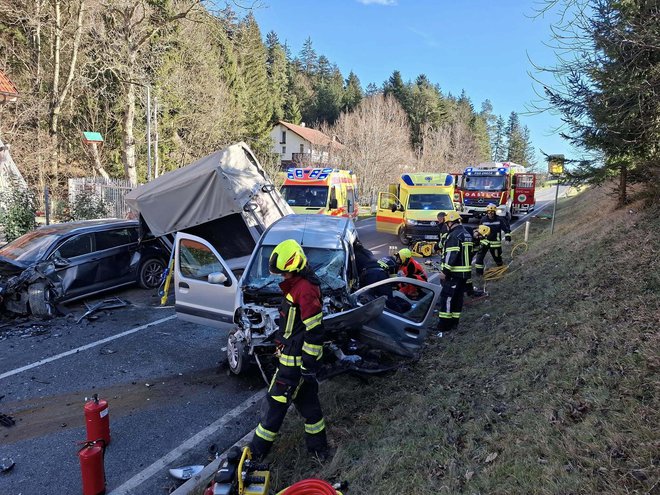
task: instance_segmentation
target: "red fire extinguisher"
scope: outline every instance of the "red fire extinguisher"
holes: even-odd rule
[[[104,443],[102,439],[94,442],[86,442],[78,453],[81,468],[83,495],[102,495],[106,494],[104,466]]]
[[[106,447],[111,441],[109,425],[109,412],[107,400],[99,399],[98,394],[94,394],[91,401],[86,402],[84,408],[86,422],[87,442],[93,442],[99,440],[103,440]]]

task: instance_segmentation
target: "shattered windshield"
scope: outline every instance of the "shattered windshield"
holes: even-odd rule
[[[282,187],[280,191],[284,198],[290,206],[317,207],[321,208],[326,206],[328,193],[328,186],[318,186],[288,185]]]
[[[54,234],[52,230],[35,230],[24,235],[0,248],[0,257],[3,257],[25,263],[34,262],[42,259],[51,245],[57,240],[59,236]]]
[[[505,189],[506,177],[504,176],[464,176],[462,188],[469,191],[501,191]]]
[[[335,290],[345,287],[346,283],[344,278],[345,254],[343,250],[332,250],[317,248],[304,248],[309,265],[321,281],[321,291]],[[270,255],[274,249],[274,245],[262,245],[255,256],[244,280],[244,286],[251,291],[261,290],[265,293],[281,293],[278,283],[283,280],[282,276],[270,273],[268,268]]]

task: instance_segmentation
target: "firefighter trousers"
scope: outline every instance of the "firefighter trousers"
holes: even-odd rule
[[[267,408],[254,434],[250,448],[257,459],[263,459],[269,452],[283,422],[290,404],[293,403],[305,421],[305,438],[307,449],[312,453],[327,451],[327,443],[324,419],[318,396],[318,381],[302,379],[298,368],[296,381],[285,377],[292,375],[291,367],[280,365],[276,371],[270,386],[266,400]]]
[[[480,250],[477,254],[475,258],[475,269],[477,274],[482,275],[484,271],[485,264],[484,263],[486,255],[489,250],[497,266],[503,266],[502,254],[502,250],[501,246],[497,247],[489,246],[482,246]]]
[[[439,314],[438,331],[447,331],[458,326],[462,310],[465,290],[467,281],[464,278],[453,277],[445,279],[442,283],[442,287],[439,304],[440,309]]]

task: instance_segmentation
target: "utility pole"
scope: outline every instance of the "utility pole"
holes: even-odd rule
[[[150,85],[147,84],[146,87],[147,103],[146,101],[146,123],[147,145],[147,182],[151,181],[152,175],[151,150],[151,117],[150,98],[151,100],[150,91]]]
[[[157,97],[154,97],[154,108],[153,112],[154,126],[154,176],[156,179],[159,175],[159,165],[158,142],[158,137],[159,139],[158,130],[158,104]]]
[[[552,176],[556,178],[556,187],[555,198],[553,206],[553,210],[551,226],[551,235],[554,235],[555,216],[558,199],[559,187],[561,177],[564,172],[564,166],[565,160],[564,155],[548,155],[548,173]]]

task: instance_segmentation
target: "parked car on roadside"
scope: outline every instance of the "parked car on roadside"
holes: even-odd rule
[[[239,280],[211,242],[201,237],[181,232],[176,235],[174,274],[177,314],[179,318],[201,324],[228,329],[227,354],[230,371],[239,374],[262,355],[273,354],[279,319],[279,307],[282,295],[278,285],[283,277],[269,272],[268,261],[274,247],[283,240],[293,239],[302,245],[310,266],[321,281],[325,329],[330,343],[324,354],[335,364],[354,371],[374,372],[388,369],[391,364],[373,349],[405,357],[414,357],[422,347],[427,333],[427,325],[440,292],[440,286],[407,278],[395,277],[364,287],[359,287],[353,247],[358,235],[352,219],[317,215],[288,215],[275,222],[262,234]],[[402,284],[416,286],[418,297],[411,301],[400,289]]]
[[[93,295],[101,292],[136,283],[147,289],[157,288],[169,258],[169,250],[159,239],[151,238],[140,239],[139,221],[104,219],[73,222],[44,226],[26,234],[0,248],[0,308],[5,312],[24,315],[51,316],[56,313],[54,305]]]

